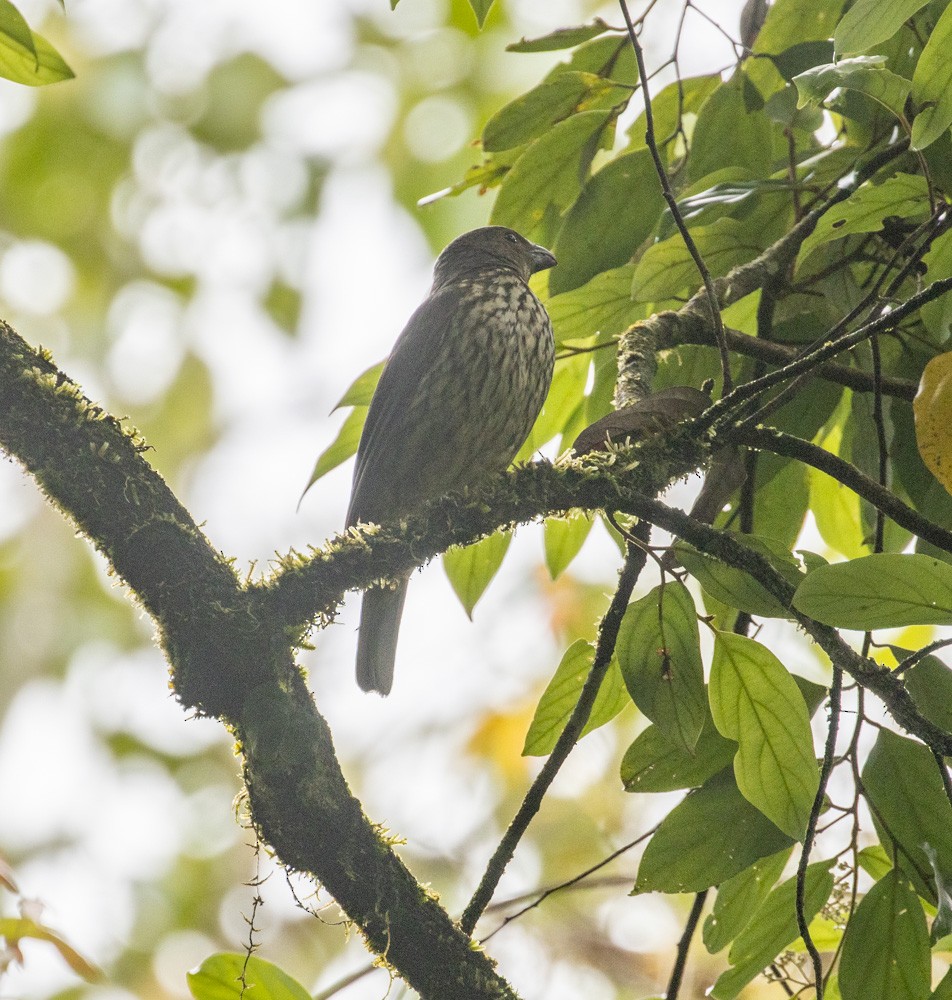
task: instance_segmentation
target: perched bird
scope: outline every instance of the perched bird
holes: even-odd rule
[[[450,243],[437,259],[430,293],[411,317],[393,348],[372,398],[357,453],[347,526],[363,523],[389,524],[417,510],[422,504],[453,491],[478,484],[507,467],[529,433],[548,393],[554,365],[554,343],[549,316],[527,284],[530,274],[555,266],[555,256],[506,227],[490,226],[470,231]],[[364,594],[359,632],[356,672],[360,687],[386,695],[391,689],[399,624],[410,574],[393,587],[372,587]]]

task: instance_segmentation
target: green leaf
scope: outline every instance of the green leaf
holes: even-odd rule
[[[847,925],[840,962],[839,983],[843,1000],[925,1000],[929,996],[931,976],[929,942],[925,916],[918,898],[901,875],[893,870],[875,884],[860,902]]]
[[[5,946],[9,942],[17,942],[22,939],[30,939],[47,943],[52,947],[73,971],[88,982],[97,982],[104,978],[101,970],[77,951],[56,931],[27,917],[0,917],[0,940],[4,940]]]
[[[929,655],[920,660],[917,664],[903,673],[906,689],[912,697],[919,711],[931,722],[952,734],[952,669],[936,657]],[[900,659],[909,652],[904,650],[896,650]]]
[[[738,751],[733,763],[738,787],[745,797],[786,833],[798,840],[802,840],[819,785],[819,776],[807,706],[793,678],[770,650],[749,638],[728,633],[717,633],[711,672],[709,694],[713,718],[721,735],[738,742]]]
[[[576,640],[566,651],[553,677],[542,696],[527,734],[523,751],[524,756],[544,756],[552,751],[578,701],[584,683],[591,669],[594,657],[594,648],[584,640]],[[582,732],[583,736],[612,720],[630,702],[617,663],[613,659],[595,701],[590,717]]]
[[[779,53],[769,57],[772,62],[785,81],[791,82],[799,75],[814,67],[831,63],[833,59],[833,45],[829,39],[798,42]]]
[[[834,34],[834,45],[837,57],[865,52],[892,37],[910,17],[926,4],[929,0],[892,0],[886,4],[881,0],[857,0],[839,23]]]
[[[599,343],[603,343],[622,332],[635,321],[647,317],[645,307],[633,302],[631,296],[633,266],[625,266],[600,273],[578,289],[555,296],[548,301],[547,308],[552,323],[557,345],[562,346],[567,342],[596,337]]]
[[[720,736],[708,711],[693,753],[668,741],[656,725],[649,726],[639,734],[624,755],[621,765],[621,779],[627,792],[656,793],[698,787],[731,763],[737,750],[737,743]]]
[[[754,913],[767,896],[781,875],[792,850],[789,848],[756,862],[750,867],[719,885],[712,912],[706,917],[703,927],[703,941],[709,953],[714,954],[726,946],[749,924]]]
[[[728,565],[683,543],[677,543],[674,548],[678,558],[691,575],[695,577],[708,595],[723,604],[758,616],[784,618],[792,616],[763,586],[742,570]],[[782,544],[771,539],[737,533],[733,535],[738,541],[766,558],[777,571],[793,586],[799,585],[803,576],[796,561]]]
[[[469,0],[470,5],[476,17],[479,28],[482,29],[489,12],[495,0]]]
[[[936,865],[947,878],[952,874],[952,811],[932,753],[920,744],[887,730],[881,730],[863,768],[862,783],[882,842],[889,854],[895,854],[897,867],[914,883],[919,894],[934,903],[938,900],[930,860],[923,845],[928,845],[935,853]],[[892,849],[893,840],[898,844],[898,850]]]
[[[310,1000],[310,994],[302,985],[277,966],[257,956],[233,953],[217,953],[205,959],[196,971],[190,972],[186,975],[189,988],[195,1000]],[[241,977],[244,969],[244,983]]]
[[[699,287],[701,282],[697,267],[679,234],[648,248],[636,266],[632,286],[634,299],[638,302],[655,302],[674,298],[684,291]],[[710,273],[714,276],[724,275],[734,266],[754,259],[762,250],[755,233],[745,223],[729,218],[721,218],[709,225],[691,229],[691,235]]]
[[[490,118],[483,130],[482,147],[489,152],[501,151],[525,144],[542,135],[555,123],[567,118],[577,110],[586,110],[578,107],[590,91],[612,86],[596,74],[577,72],[566,72],[543,82],[506,105]]]
[[[885,217],[894,216],[904,218],[927,215],[929,210],[928,190],[925,178],[919,175],[897,174],[876,185],[866,183],[845,201],[831,208],[821,219],[811,235],[803,242],[798,257],[797,267],[818,247],[832,240],[840,239],[851,234],[881,231]]]
[[[734,942],[729,953],[729,959],[732,967],[720,976],[710,994],[716,1000],[731,1000],[785,949],[799,937],[796,909],[796,875],[772,890]],[[835,859],[810,864],[806,871],[804,905],[804,917],[808,924],[829,899],[835,881],[830,870]]]
[[[354,455],[357,450],[367,411],[366,407],[355,407],[345,420],[335,439],[319,456],[303,493],[302,498],[316,481]]]
[[[646,149],[616,157],[590,179],[567,214],[554,244],[553,251],[559,262],[549,278],[550,293],[554,295],[576,289],[601,272],[626,264],[651,233],[665,204],[651,155]]]
[[[931,302],[924,304],[919,313],[923,323],[931,336],[933,343],[942,345],[952,334],[952,296],[944,295]],[[923,262],[926,266],[928,283],[952,276],[952,232],[946,232],[937,237],[932,243],[928,252],[923,258]]]
[[[864,94],[884,106],[898,118],[904,118],[905,104],[913,83],[885,68],[886,56],[860,56],[814,67],[796,76],[793,81],[799,91],[798,108],[823,103],[832,92],[838,88],[853,90]]]
[[[793,603],[800,612],[828,625],[861,631],[918,624],[952,624],[952,566],[925,555],[884,553],[871,555],[841,563],[820,567],[810,572],[797,589]]]
[[[332,412],[344,407],[363,406],[369,406],[372,397],[386,362],[382,361],[367,369],[355,379],[345,393],[333,408]]]
[[[544,527],[544,543],[546,564],[552,579],[557,579],[579,552],[588,536],[594,523],[591,514],[574,513],[564,518],[547,518]]]
[[[628,691],[638,708],[655,723],[668,741],[691,753],[697,743],[706,714],[703,671],[696,611],[692,597],[684,584],[673,582],[655,588],[646,596],[628,606],[619,630],[616,652]]]
[[[0,75],[15,82],[31,86],[40,86],[72,78],[74,73],[53,46],[41,35],[30,30],[9,0],[4,0],[0,10]],[[24,26],[30,34],[31,44],[25,44],[23,32]]]
[[[742,796],[730,771],[726,770],[717,774],[700,788],[692,792],[664,818],[649,842],[641,861],[633,893],[656,891],[667,893],[698,892],[719,884],[747,868],[756,861],[790,846],[793,841]]]
[[[952,968],[950,968],[943,977],[933,992],[929,995],[929,1000],[952,1000]]]
[[[596,37],[611,29],[601,18],[595,17],[591,24],[568,28],[561,28],[545,35],[532,39],[523,38],[520,42],[508,44],[505,51],[525,53],[544,52],[573,48],[577,45]]]
[[[924,844],[923,848],[929,860],[935,885],[938,905],[930,932],[930,941],[934,944],[952,933],[952,894],[949,880],[939,866],[937,852],[928,844]]]
[[[912,83],[913,100],[920,109],[913,122],[911,148],[918,150],[923,149],[938,139],[952,124],[952,62],[949,58],[949,52],[952,45],[952,9],[947,7],[934,28],[917,63]]]
[[[455,545],[443,554],[444,569],[456,594],[470,618],[476,605],[500,567],[511,542],[511,531],[498,531],[474,544],[463,547]]]
[[[560,214],[574,202],[580,192],[585,175],[598,146],[601,133],[611,117],[610,111],[591,111],[576,114],[554,126],[540,138],[533,142],[519,158],[505,177],[491,213],[490,223],[511,227],[531,240],[542,240],[553,216]]]
[[[743,74],[736,74],[734,78],[718,87],[700,108],[691,139],[691,147],[688,162],[689,179],[693,182],[725,166],[725,137],[730,136],[729,153],[731,166],[748,170],[753,177],[767,178],[772,172],[772,125],[763,112],[749,109],[745,102]]]

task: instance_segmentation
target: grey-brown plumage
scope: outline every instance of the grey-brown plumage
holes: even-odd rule
[[[549,317],[526,283],[532,273],[554,266],[555,256],[509,229],[492,225],[461,235],[444,250],[436,262],[432,288],[397,340],[372,399],[358,450],[347,524],[393,522],[446,493],[477,484],[506,468],[525,440],[548,393],[554,364],[554,344]],[[364,594],[357,651],[357,678],[361,688],[387,694],[391,688],[398,630],[409,574],[392,589],[373,587]]]

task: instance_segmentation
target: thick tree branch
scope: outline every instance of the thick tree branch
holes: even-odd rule
[[[515,1000],[516,994],[434,899],[412,876],[351,794],[336,758],[331,736],[293,660],[293,647],[301,636],[260,615],[226,560],[216,553],[160,477],[142,458],[143,442],[89,400],[53,364],[48,355],[33,350],[9,327],[0,323],[0,444],[32,473],[46,494],[109,560],[154,619],[172,670],[176,693],[185,706],[218,716],[234,731],[241,745],[254,822],[287,867],[310,873],[327,887],[369,942],[423,997],[436,1000],[451,996]]]

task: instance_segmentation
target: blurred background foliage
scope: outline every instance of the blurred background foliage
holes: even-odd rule
[[[473,190],[419,210],[418,200],[455,182],[475,160],[471,143],[500,106],[535,83],[560,54],[507,55],[506,44],[589,18],[600,6],[587,0],[495,4],[481,33],[466,0],[404,0],[394,13],[383,0],[207,4],[165,0],[76,0],[66,6],[37,0],[19,4],[24,16],[62,52],[77,78],[36,91],[0,80],[0,314],[31,342],[44,345],[89,395],[139,428],[151,446],[148,456],[223,550],[250,569],[276,551],[320,541],[342,523],[349,467],[331,475],[294,511],[313,458],[337,433],[331,407],[358,373],[380,359],[427,284],[431,255],[461,231],[487,221],[491,202]],[[106,972],[104,981],[84,985],[48,943],[23,941],[23,966],[6,970],[0,991],[22,997],[186,997],[185,972],[212,951],[241,949],[257,865],[242,818],[237,767],[228,735],[212,720],[185,720],[170,694],[148,622],[73,530],[9,461],[0,469],[0,848],[24,897],[44,902],[43,920]],[[455,908],[464,902],[489,848],[519,801],[533,765],[519,756],[533,705],[568,642],[591,635],[616,555],[605,535],[592,543],[599,552],[553,582],[541,563],[540,532],[525,530],[470,626],[438,570],[430,570],[404,631],[405,659],[421,666],[384,708],[352,691],[353,613],[308,662],[350,775],[373,818],[408,836],[408,863]],[[634,996],[656,989],[666,976],[679,919],[663,899],[626,899],[635,866],[623,860],[603,874],[611,888],[563,893],[496,936],[493,950],[529,998]],[[666,805],[618,795],[617,763],[632,728],[628,716],[624,741],[609,727],[589,739],[558,784],[505,884],[504,897],[558,882],[605,857]],[[311,917],[263,857],[260,951],[317,991],[368,962],[331,907]],[[731,62],[730,49],[703,31],[693,45],[714,67]],[[377,998],[387,990],[386,974],[378,972],[340,995]],[[539,624],[524,637],[500,628],[503,609]],[[301,901],[312,908],[328,902],[296,884]],[[17,895],[6,891],[2,912],[14,913]]]

